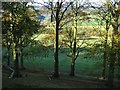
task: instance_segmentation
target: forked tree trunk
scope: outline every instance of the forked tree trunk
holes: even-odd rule
[[[75,76],[75,60],[76,54],[75,56],[76,52],[76,39],[77,35],[76,37],[77,33],[77,12],[74,12],[74,26],[73,39],[73,47],[71,51],[72,55],[71,68],[70,76]],[[77,6],[78,2],[76,0],[76,8],[77,10]],[[72,45],[72,44],[71,43],[71,45]]]

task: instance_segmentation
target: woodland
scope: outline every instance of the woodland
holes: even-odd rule
[[[89,2],[89,0],[73,0],[75,1],[57,0],[59,1],[50,0],[42,2],[25,2],[21,0],[21,2],[2,2],[2,17],[0,17],[2,21],[2,82],[2,88],[63,88],[120,88],[120,0],[105,0],[102,2],[97,3]]]

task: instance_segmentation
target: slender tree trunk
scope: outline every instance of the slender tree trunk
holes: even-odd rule
[[[23,59],[23,48],[21,46],[20,51],[20,58],[21,64],[20,62],[21,66],[21,69],[24,70],[25,69]]]
[[[57,2],[57,6],[56,17],[56,41],[55,39],[56,43],[55,41],[54,55],[54,72],[53,76],[55,77],[59,77],[59,68],[58,55],[58,47],[59,33],[59,2]]]
[[[9,45],[8,37],[6,36],[7,41],[6,39],[7,47],[7,65],[10,66],[10,52],[11,42]]]
[[[75,76],[75,64],[74,55],[72,54],[71,67],[70,77],[71,76]]]
[[[75,62],[72,62],[71,65],[71,69],[70,76],[75,76]]]
[[[107,59],[106,54],[108,53],[104,52],[104,56],[103,65],[102,74],[102,78],[105,79],[106,67],[106,61]]]
[[[117,54],[118,54],[118,65],[120,68],[120,47],[119,50]]]
[[[52,76],[57,77],[59,77],[59,68],[58,64],[59,66],[58,57],[58,26],[56,26],[56,41],[54,51],[54,75]]]
[[[77,28],[77,12],[75,12],[74,17],[74,28],[73,41],[73,50],[71,50],[72,56],[71,66],[71,70],[70,74],[71,76],[75,76],[75,58],[76,54],[75,56],[76,52],[76,42]],[[76,9],[77,7],[77,1],[76,3]]]
[[[111,54],[112,52],[111,56],[110,60],[111,59],[109,66],[108,79],[108,85],[109,87],[113,87],[114,85],[114,69],[115,59],[115,55],[112,51]]]
[[[51,22],[53,22],[53,9],[52,11],[53,7],[53,2],[50,2],[51,10]]]
[[[10,47],[8,45],[7,50],[7,65],[10,66]]]
[[[74,46],[72,51],[71,49],[72,56],[71,65],[71,69],[70,76],[75,76],[75,60],[76,48],[76,35],[75,33]]]
[[[109,87],[113,87],[114,85],[114,71],[116,58],[116,50],[115,50],[117,42],[116,44],[115,36],[118,34],[118,27],[114,27],[114,31],[112,37],[112,49],[110,53],[111,53],[110,58],[109,70],[108,75],[108,85]]]
[[[105,48],[104,53],[104,58],[103,62],[102,75],[103,79],[105,79],[105,77],[106,75],[105,76],[106,70],[106,62],[108,57],[106,56],[108,56],[107,53],[108,55],[107,50],[107,44],[108,36],[108,32],[109,26],[108,25],[108,21],[106,21],[106,32],[107,30],[105,38],[104,50]]]
[[[118,55],[118,64],[120,67],[120,35],[118,38],[118,50],[117,55],[118,53],[117,57]]]
[[[18,50],[16,46],[14,49],[13,47],[13,53],[14,57],[13,55],[14,61],[14,69],[15,71],[13,77],[20,77],[21,75],[20,74],[19,67],[18,54]]]

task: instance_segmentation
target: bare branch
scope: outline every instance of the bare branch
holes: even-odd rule
[[[40,34],[39,34],[31,40],[30,41],[29,40],[27,44],[22,46],[22,47],[26,47],[27,46],[37,38]],[[24,38],[24,40],[25,40],[25,39]]]
[[[56,17],[54,13],[53,6],[52,7],[53,2],[49,2],[51,3],[51,8],[52,14],[54,17],[55,19]]]
[[[60,28],[61,28],[65,25],[72,21],[74,19],[70,19],[72,20],[69,20],[62,24]]]
[[[72,48],[72,46],[67,43],[67,40],[62,40],[66,43],[63,44],[65,44],[69,47],[70,47],[71,50]]]
[[[73,2],[70,2],[67,6],[62,13],[62,14],[60,18],[60,22],[61,21],[64,15],[68,8]]]
[[[78,56],[80,51],[78,49],[77,54],[74,59],[75,60],[76,60]]]

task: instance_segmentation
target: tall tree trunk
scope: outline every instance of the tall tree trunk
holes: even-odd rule
[[[71,50],[72,56],[71,65],[71,69],[70,76],[75,76],[75,60],[76,48],[76,29],[74,32],[74,43],[73,50]]]
[[[7,65],[10,66],[10,47],[8,45],[7,50]]]
[[[20,60],[21,64],[20,62],[21,65],[21,69],[24,70],[25,69],[23,59],[23,48],[21,46],[20,51]]]
[[[76,42],[77,28],[77,12],[75,12],[74,15],[74,27],[73,40],[73,48],[72,49],[74,50],[71,50],[72,56],[71,66],[71,70],[70,74],[71,76],[75,76],[75,58],[76,54],[75,56],[76,52]],[[76,2],[76,10],[77,8],[77,0]]]
[[[112,37],[112,48],[110,54],[111,52],[110,59],[109,69],[108,76],[108,85],[109,87],[113,87],[114,85],[114,71],[116,58],[116,50],[115,49],[117,44],[115,38],[118,33],[118,27],[115,26],[114,28],[113,26],[114,30]]]
[[[59,77],[59,68],[58,55],[58,47],[59,33],[59,21],[60,23],[59,18],[59,2],[57,2],[57,6],[56,17],[56,41],[55,39],[56,43],[55,41],[54,55],[54,72],[53,76],[55,77]]]
[[[106,21],[106,33],[104,46],[104,57],[102,70],[102,78],[105,79],[106,74],[105,76],[106,70],[106,62],[108,57],[107,53],[108,55],[107,50],[107,46],[108,34],[109,26],[108,25],[108,21]]]
[[[14,65],[14,69],[15,71],[13,77],[20,77],[21,76],[19,71],[19,67],[18,54],[18,50],[16,46],[14,49],[13,47],[13,53]]]
[[[59,66],[58,57],[58,26],[56,26],[56,38],[55,42],[56,40],[54,51],[54,75],[52,76],[56,77],[59,77],[59,68],[58,64]]]

